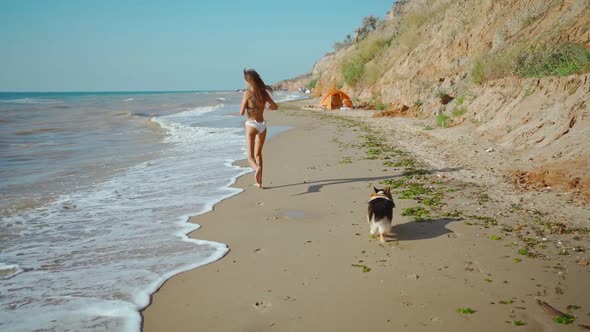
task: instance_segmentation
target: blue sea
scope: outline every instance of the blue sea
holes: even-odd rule
[[[235,160],[245,159],[244,119],[238,115],[241,92],[221,92],[0,93],[0,331],[85,331],[139,331],[141,326],[140,310],[149,304],[151,294],[173,275],[219,260],[229,251],[225,244],[187,237],[198,225],[187,223],[188,217],[210,211],[216,203],[241,191],[230,187],[238,177],[253,170],[232,165]],[[305,95],[276,91],[273,96],[276,101],[300,99]],[[286,128],[273,127],[271,122],[269,129],[270,135]]]

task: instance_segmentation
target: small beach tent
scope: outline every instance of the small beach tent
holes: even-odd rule
[[[343,92],[339,90],[332,90],[323,97],[319,105],[320,107],[331,110],[335,109],[339,109],[344,106],[350,108],[354,107],[353,106],[352,102],[349,96]]]

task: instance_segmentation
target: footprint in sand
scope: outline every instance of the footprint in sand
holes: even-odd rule
[[[254,307],[261,312],[264,312],[269,311],[272,306],[273,305],[269,302],[262,301],[258,301],[254,303]]]

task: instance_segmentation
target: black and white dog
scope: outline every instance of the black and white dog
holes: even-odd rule
[[[368,203],[368,208],[367,221],[370,227],[370,234],[374,235],[378,232],[381,242],[385,242],[384,234],[390,234],[393,214],[393,209],[395,205],[390,192],[390,188],[378,189],[374,187],[374,191]]]

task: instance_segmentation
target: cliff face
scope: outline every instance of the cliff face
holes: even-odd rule
[[[590,150],[587,143],[590,131],[590,2],[586,0],[525,0],[507,1],[485,0],[409,0],[396,2],[381,23],[366,38],[336,52],[327,55],[316,63],[310,75],[296,83],[305,85],[314,80],[314,95],[320,95],[331,88],[340,88],[352,97],[356,103],[367,102],[379,105],[397,115],[436,119],[441,127],[460,126],[504,147],[521,151],[523,157],[532,161],[527,169],[514,170],[515,183],[527,187],[560,186],[566,189],[590,188]],[[403,112],[408,106],[411,112]]]
[[[475,64],[482,59],[496,57],[528,47],[529,42],[536,41],[540,44],[552,43],[575,42],[588,45],[590,41],[590,6],[587,0],[564,1],[524,0],[506,2],[467,0],[460,1],[452,0],[434,1],[430,0],[398,1],[377,30],[370,35],[364,43],[355,43],[350,47],[329,55],[317,62],[312,71],[312,78],[318,79],[324,88],[338,86],[362,99],[370,99],[379,94],[384,102],[399,102],[410,104],[418,100],[427,100],[440,89],[452,92],[472,83],[471,72]],[[364,63],[363,74],[355,84],[348,83],[342,68],[346,61],[354,61],[349,55],[354,52],[361,53],[360,49],[374,47],[381,39],[387,45],[370,55],[370,59]]]
[[[299,88],[308,86],[312,78],[312,73],[304,74],[291,79],[283,80],[278,82],[273,85],[273,89],[278,90],[297,91]]]

